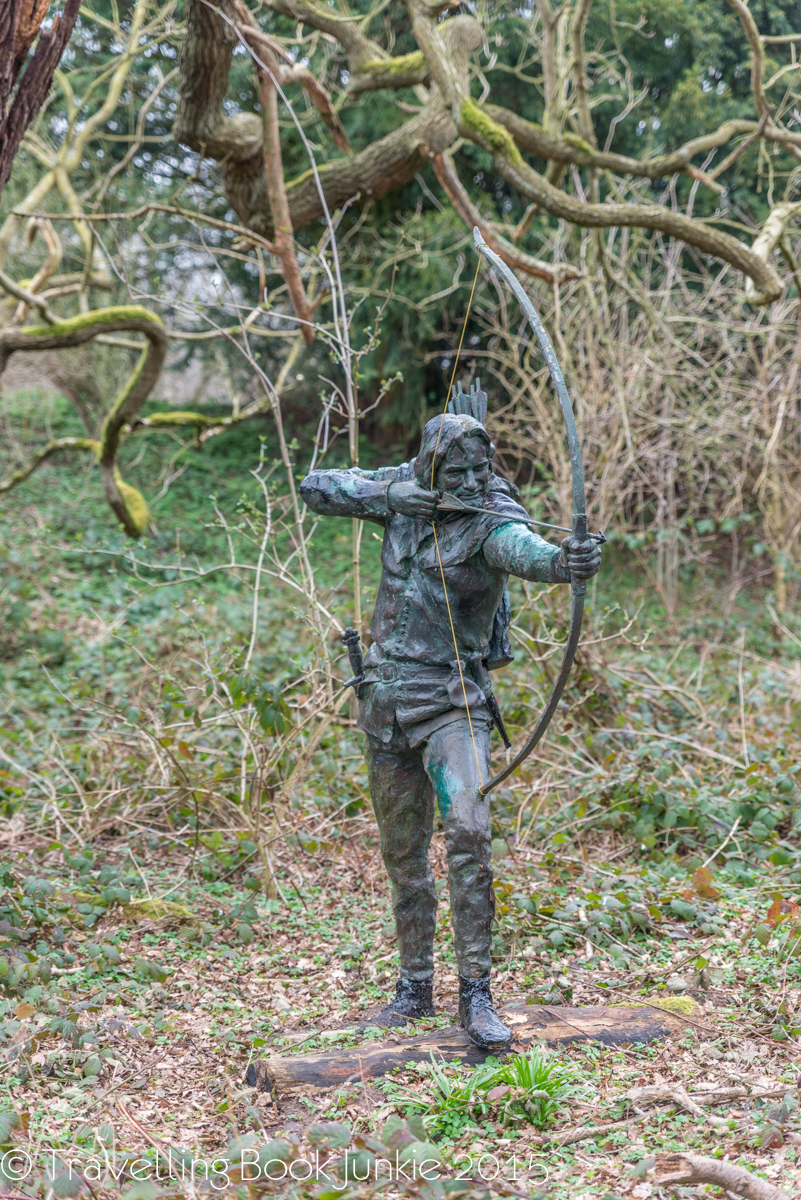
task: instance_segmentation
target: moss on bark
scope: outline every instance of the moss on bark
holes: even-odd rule
[[[462,102],[460,117],[461,124],[474,135],[486,149],[516,165],[523,165],[523,159],[509,132],[490,117],[471,99],[467,99]]]
[[[359,73],[374,75],[385,75],[389,76],[418,74],[424,72],[426,68],[425,59],[422,51],[415,51],[408,54],[387,59],[375,59],[364,62],[359,65]]]

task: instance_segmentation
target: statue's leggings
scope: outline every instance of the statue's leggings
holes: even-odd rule
[[[366,736],[366,752],[371,797],[379,828],[382,856],[391,881],[402,976],[418,981],[432,978],[437,899],[428,853],[433,827],[435,800],[443,824],[448,863],[448,878],[453,934],[459,974],[468,979],[489,974],[494,903],[488,798],[480,796],[476,752],[483,781],[490,777],[490,742],[487,724],[474,724],[475,749],[467,719],[450,722],[433,733],[423,746],[398,753],[385,750],[377,740]]]

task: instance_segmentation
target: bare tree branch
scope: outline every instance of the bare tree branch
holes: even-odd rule
[[[319,169],[321,182],[328,207],[331,212],[353,199],[363,204],[388,194],[412,180],[434,155],[449,147],[457,137],[457,129],[436,91],[423,110],[397,130],[376,141],[349,159],[337,160]],[[309,172],[286,185],[293,227],[298,229],[313,223],[323,214],[315,181]]]
[[[0,287],[5,291],[16,298],[22,303],[39,311],[42,318],[50,323],[56,322],[57,318],[49,309],[45,300],[17,283],[4,272],[0,270]],[[4,362],[0,367],[0,374],[4,368]]]
[[[325,33],[339,42],[348,56],[351,73],[359,72],[363,63],[376,59],[389,57],[383,49],[364,34],[359,25],[360,18],[352,15],[342,16],[330,7],[307,0],[267,0],[269,7],[274,11]]]
[[[691,158],[726,143],[739,134],[760,134],[761,126],[758,122],[739,120],[728,121],[711,133],[696,139],[668,154],[651,159],[640,160],[613,153],[595,150],[581,138],[567,134],[557,137],[505,108],[486,103],[481,110],[509,132],[519,148],[544,159],[591,168],[605,169],[621,174],[650,179],[662,178],[680,172],[693,173]],[[801,136],[774,128],[774,132],[790,139],[796,138],[801,145]],[[697,172],[700,177],[712,185],[718,171],[714,175]],[[763,132],[769,137],[771,132],[766,128]]]
[[[549,0],[537,0],[537,8],[540,16],[542,45],[541,57],[544,98],[543,127],[550,133],[558,135],[562,133],[567,115],[566,94],[568,67],[566,40],[569,17],[569,4],[564,4],[555,11]]]
[[[76,450],[89,451],[96,454],[99,446],[98,442],[92,439],[75,437],[64,437],[51,441],[40,450],[24,465],[0,481],[0,493],[9,491],[29,477],[44,462],[58,452],[64,450]]]
[[[787,202],[774,206],[751,247],[753,253],[763,262],[767,262],[770,255],[776,247],[781,242],[788,224],[801,213],[801,202]],[[757,302],[753,295],[755,288],[755,282],[749,278],[746,283],[746,297],[753,302]]]
[[[749,300],[756,305],[769,303],[780,295],[783,287],[781,279],[774,268],[737,239],[702,222],[658,205],[626,203],[586,203],[555,187],[522,160],[516,161],[501,153],[494,153],[494,162],[499,173],[525,196],[552,214],[579,226],[601,228],[616,226],[651,229],[677,238],[736,267],[753,281],[754,291]],[[468,135],[469,125],[464,125],[462,130]],[[485,143],[485,149],[492,151],[492,147]],[[473,130],[473,140],[479,141]]]
[[[594,147],[596,143],[589,102],[589,89],[584,56],[584,36],[592,0],[578,0],[571,21],[570,32],[575,101],[577,109],[581,134],[586,141]]]
[[[47,248],[47,255],[45,261],[39,268],[31,280],[27,281],[27,291],[35,295],[40,294],[43,287],[57,271],[63,256],[62,244],[52,223],[42,216],[30,219],[26,231],[25,240],[28,244],[32,244],[37,232],[40,232]],[[12,320],[12,324],[22,324],[28,317],[31,308],[26,300],[21,300]],[[46,308],[41,306],[39,310],[45,320],[51,320]],[[3,273],[3,278],[8,279]]]
[[[151,203],[142,205],[133,210],[105,213],[95,213],[86,217],[87,222],[94,223],[108,221],[135,220],[146,215],[150,212],[159,212],[180,217],[235,234],[248,240],[271,253],[275,253],[275,244],[245,226],[213,217],[199,211],[186,209],[174,204]],[[74,215],[61,213],[40,213],[50,221],[74,221]],[[26,212],[12,210],[12,216],[29,216]],[[100,283],[93,286],[105,286]]]
[[[761,120],[765,121],[770,119],[771,111],[764,94],[763,86],[764,72],[764,52],[763,43],[753,16],[745,0],[728,0],[729,4],[737,13],[750,46],[752,55],[751,74],[751,87],[758,114]]]
[[[280,140],[276,84],[278,64],[267,41],[253,37],[258,46],[261,57],[253,57],[258,76],[262,114],[265,169],[276,251],[293,308],[306,344],[311,345],[315,338],[308,301],[301,277],[295,252],[292,223],[287,200]],[[242,23],[240,27],[246,39],[254,33],[255,22],[243,4],[237,0],[236,7]]]
[[[472,203],[459,178],[450,154],[446,153],[434,158],[432,164],[439,181],[460,216],[470,229],[477,225],[488,245],[509,265],[529,275],[543,279],[550,283],[578,277],[579,273],[566,264],[552,264],[534,258],[524,253],[500,235],[491,222],[486,220]]]
[[[725,1161],[687,1152],[665,1152],[657,1155],[655,1164],[656,1178],[660,1184],[674,1185],[697,1183],[709,1183],[725,1189],[731,1194],[742,1197],[746,1200],[791,1200],[785,1191],[739,1166]]]
[[[178,68],[174,69],[161,79],[142,105],[137,121],[135,136],[128,150],[122,159],[113,166],[105,177],[98,193],[96,203],[101,204],[106,195],[114,178],[125,170],[129,164],[140,150],[144,141],[145,124],[149,110],[165,87],[178,74]]]
[[[294,63],[278,42],[260,29],[243,3],[239,0],[236,6],[239,13],[241,26],[251,44],[265,49],[275,61],[275,75],[281,84],[299,82],[304,88],[331,132],[337,145],[346,153],[352,153],[352,148],[328,92],[309,69]],[[285,60],[279,63],[278,58]]]

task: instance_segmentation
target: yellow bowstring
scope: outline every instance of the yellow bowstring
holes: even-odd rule
[[[440,571],[455,652],[457,665],[464,698],[466,712],[476,763],[479,780],[479,786],[483,786],[483,781],[476,741],[471,719],[465,684],[451,611],[440,554],[435,523],[432,522],[436,550]]]
[[[443,589],[465,706],[466,713],[475,757],[480,787],[483,786],[483,781],[477,745],[472,723],[461,661],[438,542],[436,524],[432,520],[432,527]],[[438,449],[459,360],[476,288],[481,260],[480,255],[477,260],[476,269],[449,384],[437,439],[432,460],[430,490],[434,491],[434,481]]]

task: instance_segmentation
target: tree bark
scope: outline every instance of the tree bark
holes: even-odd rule
[[[26,130],[42,106],[52,83],[54,73],[69,39],[80,9],[80,0],[67,0],[64,10],[54,20],[50,29],[40,33],[35,51],[18,83],[16,92],[9,108],[8,103],[14,84],[48,6],[35,0],[8,0],[0,17],[0,193],[9,177],[13,163]]]
[[[228,198],[242,222],[269,239],[273,236],[263,156],[262,124],[257,114],[243,113],[228,117],[222,106],[228,90],[232,53],[238,42],[235,28],[201,0],[188,0],[186,15],[187,25],[179,56],[179,101],[174,133],[176,140],[219,162]],[[233,0],[220,0],[216,7],[233,22],[236,15]]]

